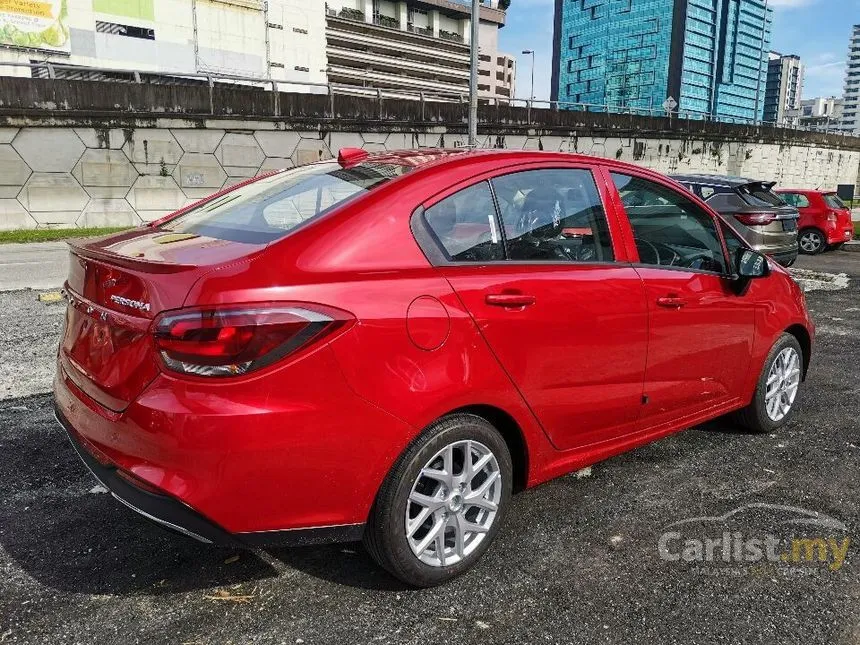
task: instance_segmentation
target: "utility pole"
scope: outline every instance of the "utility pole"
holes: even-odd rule
[[[477,147],[478,95],[479,35],[479,22],[480,0],[472,0],[471,23],[471,38],[470,42],[471,54],[470,77],[470,100],[468,126],[468,143],[470,147]]]

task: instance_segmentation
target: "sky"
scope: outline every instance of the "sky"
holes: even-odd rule
[[[769,0],[769,5],[775,10],[771,49],[784,54],[798,54],[806,66],[803,97],[808,98],[819,96],[842,96],[843,79],[852,24],[860,24],[860,0]],[[552,54],[554,0],[511,0],[506,23],[500,34],[500,50],[518,57],[516,97],[528,99],[530,87],[531,57],[520,54],[522,50],[535,50],[535,99],[549,100]]]

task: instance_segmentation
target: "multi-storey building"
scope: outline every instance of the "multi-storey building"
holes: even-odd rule
[[[468,94],[469,80],[471,14],[468,0],[277,0],[48,0],[41,2],[0,3],[0,62],[65,63],[85,68],[76,72],[58,68],[56,75],[98,79],[117,71],[177,75],[206,74],[272,81],[282,90],[323,91],[326,82],[387,89]],[[479,89],[481,96],[505,99],[514,95],[515,65],[511,56],[498,52],[498,33],[506,19],[496,0],[485,0],[480,10],[479,41],[480,50]],[[0,66],[0,74],[30,74],[27,69]],[[46,67],[35,73],[48,74]]]
[[[576,2],[556,0],[552,91],[554,100],[564,103],[581,103],[612,111],[629,109],[658,110],[669,96],[677,102],[677,111],[693,116],[710,114],[723,119],[761,119],[772,16],[765,0],[581,0]]]
[[[456,94],[467,93],[469,88],[471,22],[470,2],[462,0],[329,0],[327,6],[327,50],[329,65],[329,79],[333,82],[382,88]],[[498,33],[505,20],[505,12],[499,9],[497,0],[484,2],[480,9],[479,38],[479,92],[482,96],[507,99],[513,96],[515,80],[515,64],[513,58],[498,51]]]
[[[860,136],[860,25],[854,25],[849,44],[848,60],[846,69],[843,95],[844,101],[841,130]]]
[[[842,99],[835,97],[817,97],[812,99],[801,100],[800,115],[798,121],[799,125],[809,127],[815,126],[820,127],[840,126],[843,112],[843,103]]]
[[[768,70],[765,91],[763,120],[767,123],[772,123],[783,126],[796,125],[800,114],[804,69],[799,57],[795,55],[784,55],[772,51],[769,55]]]

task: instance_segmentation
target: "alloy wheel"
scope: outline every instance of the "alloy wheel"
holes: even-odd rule
[[[821,235],[815,231],[807,231],[800,236],[799,243],[801,248],[804,252],[812,254],[817,253],[823,245],[823,239]]]
[[[796,350],[792,347],[785,347],[777,356],[771,365],[766,382],[765,406],[768,417],[775,422],[781,421],[788,415],[797,396],[801,377],[800,358]]]
[[[413,554],[425,564],[436,567],[446,567],[460,562],[474,552],[484,540],[497,517],[503,489],[502,475],[497,458],[487,446],[475,440],[463,440],[449,444],[437,452],[422,468],[409,494],[405,517],[405,529],[408,542]]]

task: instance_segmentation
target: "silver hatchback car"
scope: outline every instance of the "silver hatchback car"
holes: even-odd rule
[[[671,175],[672,179],[684,185],[724,217],[732,217],[730,221],[756,251],[772,257],[783,266],[791,266],[798,256],[798,227],[799,211],[785,202],[772,190],[775,183],[744,178],[727,176],[690,174],[692,175]]]

